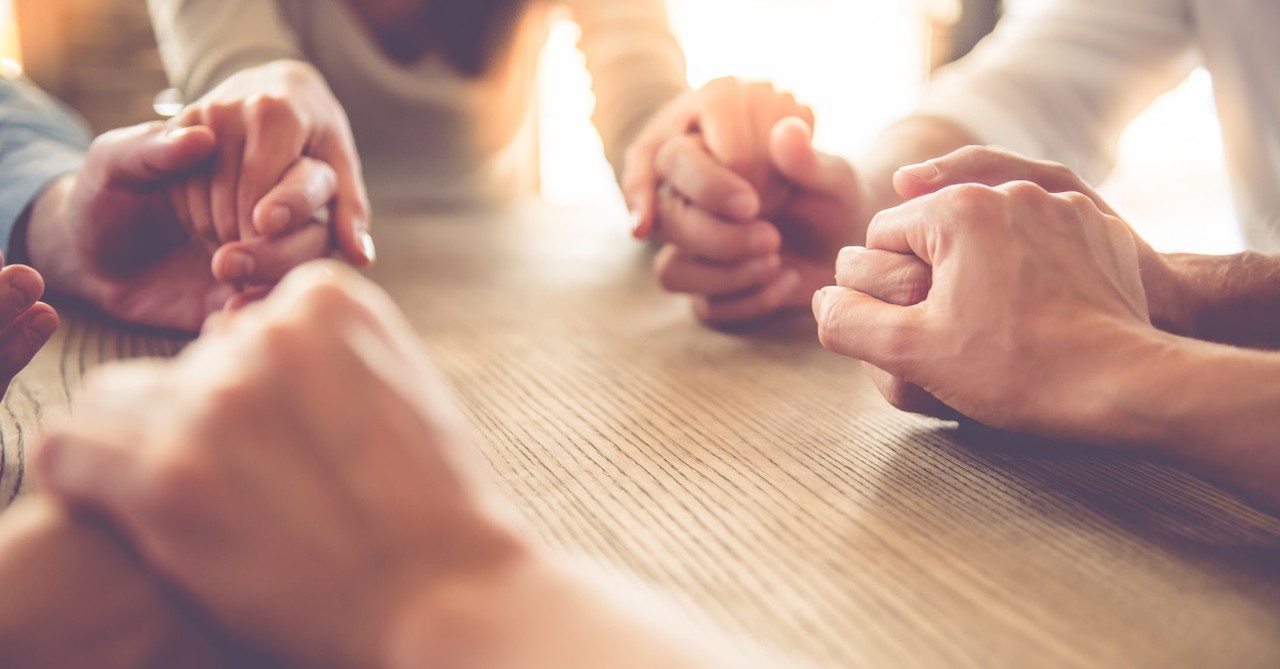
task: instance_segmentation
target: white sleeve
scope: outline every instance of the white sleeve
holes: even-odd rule
[[[621,173],[625,153],[632,140],[656,112],[669,101],[688,90],[684,55],[671,30],[663,0],[580,0],[568,3],[582,36],[579,46],[591,75],[596,102],[592,119],[602,138],[607,158],[617,174]]]
[[[162,58],[171,83],[182,90],[189,101],[196,99],[238,71],[283,58],[301,58],[301,51],[294,33],[285,22],[275,0],[147,0]]]
[[[967,57],[942,69],[927,89],[916,114],[948,119],[968,130],[983,143],[1003,146],[1028,156],[1064,163],[1092,182],[1099,182],[1111,169],[1120,133],[1154,98],[1183,80],[1194,66],[1192,18],[1183,0],[1053,0],[1047,7],[1024,17],[1011,17]]]

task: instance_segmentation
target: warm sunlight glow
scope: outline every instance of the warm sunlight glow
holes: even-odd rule
[[[773,82],[813,107],[817,118],[817,143],[826,150],[851,155],[889,121],[911,109],[918,91],[922,69],[921,22],[910,2],[827,0],[669,0],[672,24],[687,54],[690,84],[697,87],[717,77],[730,75]],[[543,191],[548,199],[559,202],[618,202],[617,191],[601,152],[599,140],[587,122],[593,104],[581,56],[573,47],[579,32],[571,23],[558,24],[545,54],[541,94]]]
[[[22,74],[20,44],[18,38],[18,33],[11,0],[0,0],[0,76],[12,77]]]
[[[923,68],[924,12],[945,10],[952,0],[668,0],[673,26],[687,53],[690,84],[697,87],[717,76],[731,75],[772,81],[814,107],[817,117],[817,142],[823,149],[853,157],[885,124],[910,111],[918,95]],[[1103,192],[1157,249],[1230,253],[1243,247],[1230,202],[1209,77],[1202,69],[1176,90],[1163,97],[1134,123],[1122,140],[1117,167]],[[581,54],[573,48],[579,32],[572,23],[558,23],[544,57],[541,97],[543,193],[548,200],[564,203],[620,203],[616,187],[589,119],[593,101]],[[1011,12],[1020,14],[1040,9],[1045,0],[1006,0]]]

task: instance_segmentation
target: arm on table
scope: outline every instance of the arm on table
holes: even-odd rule
[[[127,669],[175,667],[202,669],[223,666],[251,666],[233,662],[230,654],[220,657],[219,640],[199,628],[190,612],[181,607],[141,566],[134,555],[102,524],[72,513],[47,498],[35,496],[20,501],[0,515],[0,590],[6,594],[0,600],[0,666],[28,669],[73,669],[92,666],[98,669]]]

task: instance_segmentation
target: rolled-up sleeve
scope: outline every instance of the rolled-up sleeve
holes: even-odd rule
[[[170,82],[190,100],[195,100],[236,72],[280,59],[302,59],[302,53],[295,34],[287,24],[276,0],[147,0],[161,54]]]
[[[625,151],[650,118],[665,104],[688,89],[685,61],[682,50],[672,32],[663,0],[581,0],[568,3],[582,36],[579,46],[584,55],[596,100],[592,119],[602,138],[607,158],[617,174],[621,174]]]
[[[11,238],[18,221],[41,192],[57,177],[78,170],[91,139],[90,133],[81,120],[63,106],[24,81],[0,78],[0,250],[9,255]]]
[[[1064,163],[1092,182],[1100,181],[1110,171],[1121,132],[1153,99],[1185,78],[1196,62],[1192,48],[1194,29],[1184,0],[1058,0],[1025,17],[1011,17],[967,57],[941,70],[926,92],[916,114],[948,119],[969,131],[983,143],[1003,146],[1029,156]]]

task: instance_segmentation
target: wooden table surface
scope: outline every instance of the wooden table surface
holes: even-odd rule
[[[1280,520],[1247,507],[1216,488],[1165,467],[1080,448],[970,431],[896,412],[881,401],[855,364],[819,348],[810,317],[800,315],[751,332],[728,334],[697,325],[683,299],[661,293],[648,271],[650,252],[629,241],[619,214],[538,205],[503,214],[438,216],[383,215],[377,231],[381,261],[372,273],[406,310],[467,409],[498,477],[540,535],[558,549],[586,552],[656,584],[737,634],[749,636],[803,665],[829,667],[1280,667]],[[0,504],[27,487],[22,461],[40,423],[63,414],[83,372],[111,358],[174,354],[184,341],[126,330],[72,309],[59,335],[12,387],[0,418],[4,453]]]

